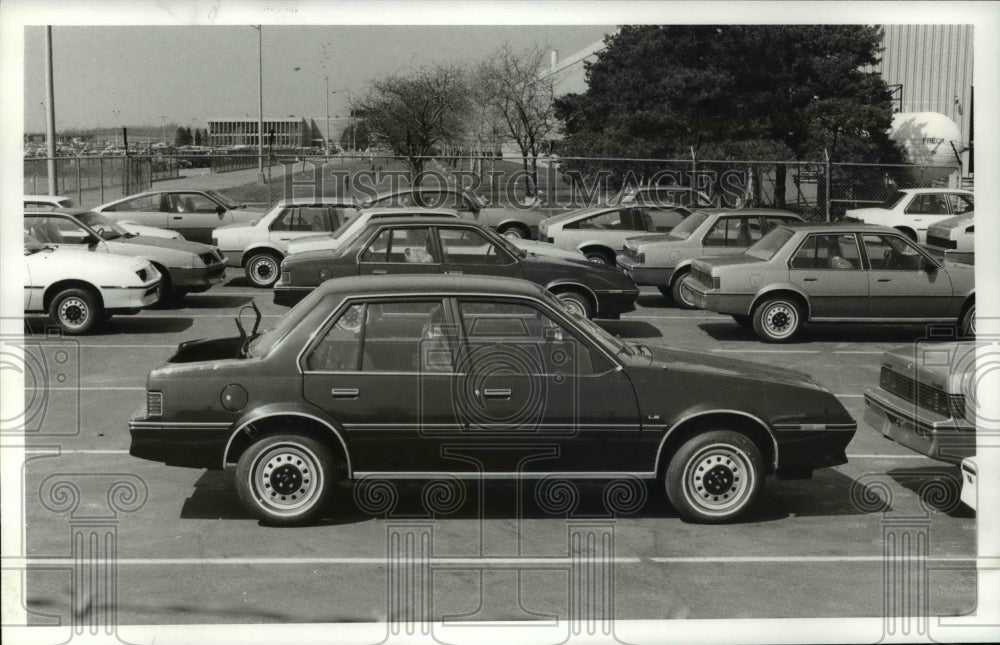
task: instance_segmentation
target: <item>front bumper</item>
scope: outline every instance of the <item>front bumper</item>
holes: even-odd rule
[[[963,419],[948,418],[903,399],[883,390],[865,390],[864,397],[866,408],[864,418],[865,422],[888,438],[916,452],[941,461],[957,464],[965,458],[975,454],[976,444],[975,428]]]
[[[778,449],[777,471],[779,475],[784,472],[793,473],[841,465],[847,463],[846,448],[856,433],[857,423],[815,424],[775,424],[773,430]]]
[[[105,286],[101,288],[101,294],[103,301],[104,309],[111,313],[133,313],[137,310],[156,303],[159,297],[158,292],[161,280],[158,273],[157,278],[138,286],[122,287]]]
[[[618,267],[638,285],[642,285],[665,286],[669,285],[673,272],[673,267],[655,267],[639,264],[629,258],[618,255],[617,262]]]
[[[132,456],[173,466],[197,468],[218,469],[222,467],[225,449],[231,435],[231,425],[227,423],[185,424],[166,423],[158,418],[153,419],[142,415],[132,417],[128,424],[131,440],[129,452]]]
[[[617,318],[623,313],[634,311],[636,307],[635,302],[639,294],[639,289],[633,290],[609,291],[596,291],[598,305],[595,313],[595,317],[600,318]]]
[[[228,261],[223,261],[202,267],[188,268],[177,268],[171,267],[169,271],[172,285],[176,287],[189,288],[203,287],[207,288],[215,284],[221,283],[225,277],[225,271]]]
[[[275,285],[273,289],[274,297],[274,303],[279,305],[292,307],[296,304],[312,291],[316,288],[314,287],[300,287],[283,285],[280,280]]]

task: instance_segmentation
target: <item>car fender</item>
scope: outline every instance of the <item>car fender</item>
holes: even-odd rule
[[[514,225],[532,230],[533,226],[529,222],[522,218],[508,216],[501,219],[494,224],[491,220],[490,226],[498,229],[508,225]],[[537,228],[537,224],[533,227]],[[493,218],[495,221],[497,218]]]
[[[231,426],[232,430],[222,455],[222,469],[226,467],[230,450],[233,442],[238,435],[245,432],[252,424],[266,419],[278,417],[297,417],[309,419],[318,423],[325,428],[337,439],[345,457],[348,478],[353,476],[353,468],[350,454],[345,438],[346,434],[344,428],[331,416],[316,406],[303,402],[298,403],[275,403],[262,406],[247,411]]]
[[[545,285],[546,290],[551,291],[554,287],[569,286],[586,292],[594,304],[595,312],[599,312],[599,301],[595,292],[588,286],[578,281],[562,278],[553,281]]]
[[[777,467],[779,463],[779,449],[776,437],[771,427],[760,417],[753,413],[721,407],[706,407],[701,404],[676,415],[660,440],[653,464],[655,469],[660,462],[662,451],[667,442],[675,432],[699,418],[716,415],[737,416],[744,417],[758,425],[770,438],[773,449],[773,459],[772,466]]]
[[[260,242],[255,242],[244,251],[242,256],[240,266],[245,265],[247,259],[255,252],[268,250],[276,253],[283,258],[287,253],[275,243],[270,241],[262,241]]]
[[[588,247],[595,247],[595,246],[610,250],[613,253],[617,254],[622,249],[616,249],[605,241],[601,240],[594,240],[593,238],[589,238],[588,240],[577,244],[576,249],[581,252]],[[557,245],[559,242],[557,239],[556,241]]]
[[[690,271],[694,258],[689,258],[689,259],[680,261],[676,266],[674,266],[671,274],[670,283],[671,284],[681,275],[686,271]]]
[[[808,319],[811,315],[811,302],[807,294],[798,286],[788,282],[781,282],[767,285],[761,289],[755,294],[748,313],[752,312],[757,305],[768,295],[780,291],[787,291],[792,292],[801,297],[806,305],[806,318]]]

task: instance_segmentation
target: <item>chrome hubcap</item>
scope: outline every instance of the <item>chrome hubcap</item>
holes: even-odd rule
[[[769,307],[765,314],[764,321],[767,329],[773,336],[782,337],[791,334],[794,329],[797,322],[797,316],[795,311],[788,305],[782,303]]]
[[[566,309],[580,316],[584,317],[586,316],[586,312],[579,302],[574,299],[570,298],[560,298],[560,300],[563,304]]]
[[[754,483],[754,477],[749,458],[744,452],[730,445],[716,444],[705,448],[689,461],[684,471],[684,491],[689,500],[704,512],[710,514],[725,514],[742,505],[750,494]]]
[[[80,326],[85,323],[89,316],[89,310],[86,302],[81,299],[75,298],[69,298],[62,302],[59,309],[59,315],[61,320],[68,325],[75,327]]]
[[[274,447],[259,457],[250,475],[252,489],[261,505],[278,514],[294,514],[308,507],[314,502],[322,488],[323,474],[317,465],[318,461],[313,453],[301,446],[294,444],[288,444]]]
[[[254,262],[252,273],[259,282],[268,282],[273,279],[276,274],[276,267],[273,261],[269,259],[261,259]]]

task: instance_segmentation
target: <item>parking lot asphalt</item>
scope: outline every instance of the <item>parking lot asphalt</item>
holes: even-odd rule
[[[809,326],[794,344],[766,345],[726,316],[679,309],[654,290],[644,288],[636,311],[600,325],[626,339],[705,351],[801,370],[836,394],[859,424],[844,466],[817,471],[810,481],[768,481],[753,513],[738,525],[706,526],[682,522],[666,500],[660,484],[649,482],[626,512],[611,515],[606,507],[608,482],[572,482],[574,504],[556,510],[539,502],[533,482],[469,482],[456,491],[454,503],[427,511],[427,482],[396,482],[387,490],[394,503],[375,507],[360,500],[354,487],[342,485],[323,520],[305,528],[264,527],[242,511],[229,473],[167,467],[128,456],[128,420],[143,403],[146,373],[171,355],[180,341],[236,334],[236,311],[253,300],[261,309],[265,329],[287,310],[272,303],[270,291],[252,289],[238,270],[230,269],[224,284],[173,304],[110,320],[101,333],[68,339],[45,337],[45,318],[31,318],[29,342],[67,351],[39,380],[50,384],[37,403],[28,435],[25,474],[27,605],[30,623],[70,625],[113,607],[118,623],[347,622],[382,620],[549,620],[588,616],[595,619],[875,617],[890,613],[908,592],[893,581],[908,580],[933,615],[957,615],[975,610],[976,516],[957,502],[957,468],[925,458],[889,441],[863,423],[863,389],[877,385],[880,353],[893,346],[927,341],[930,335],[924,326]],[[113,586],[100,588],[80,584],[80,555],[99,551],[114,565]],[[425,554],[417,559],[398,556],[399,548]],[[922,556],[916,562],[900,558],[907,548]],[[59,485],[71,481],[72,495]]]

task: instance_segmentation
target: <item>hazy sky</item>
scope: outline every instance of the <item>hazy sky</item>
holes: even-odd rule
[[[159,125],[163,122],[205,128],[207,118],[258,116],[258,33],[251,26],[225,26],[85,27],[53,26],[56,130],[115,126],[114,110],[120,110],[119,125]],[[263,79],[265,116],[325,116],[323,75],[330,76],[330,116],[348,115],[347,89],[361,94],[371,78],[432,63],[477,63],[506,42],[517,49],[537,44],[557,51],[564,58],[603,38],[615,26],[263,26]],[[25,27],[25,129],[30,132],[44,130],[44,28]],[[316,74],[292,71],[299,66]]]

